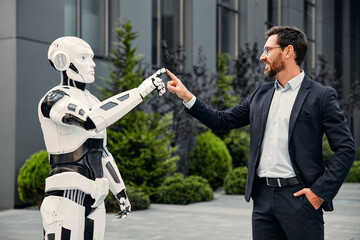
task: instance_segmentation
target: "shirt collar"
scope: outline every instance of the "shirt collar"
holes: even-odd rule
[[[301,72],[296,76],[287,82],[284,88],[281,86],[277,79],[276,80],[274,84],[276,90],[285,90],[283,91],[290,90],[288,89],[294,90],[300,86],[303,80],[305,75],[303,70],[301,70]]]

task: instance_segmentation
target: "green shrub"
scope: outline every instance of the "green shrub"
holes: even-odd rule
[[[226,175],[232,168],[232,161],[231,156],[226,146],[222,140],[210,131],[206,132],[197,136],[197,142],[196,146],[192,152],[190,156],[189,171],[189,175],[201,176],[207,179],[212,188],[215,189],[223,185],[223,182]]]
[[[44,196],[45,184],[45,179],[49,176],[50,168],[48,160],[48,153],[42,150],[37,153],[33,154],[30,158],[26,160],[25,164],[21,167],[18,178],[18,190],[19,196],[22,201],[30,201],[40,207],[42,201]]]
[[[345,180],[345,182],[360,182],[360,160],[356,160],[353,165],[352,168],[351,168],[349,173]]]
[[[326,167],[328,167],[329,163],[330,162],[333,155],[333,151],[331,149],[327,139],[326,136],[324,136],[322,145],[323,147],[323,156]]]
[[[250,148],[250,134],[247,132],[241,129],[237,129],[229,132],[229,134],[225,137],[224,142],[226,145],[232,158],[233,164],[233,168],[243,166],[247,166],[249,156]]]
[[[357,150],[357,154],[355,158],[355,161],[360,161],[360,146]]]
[[[213,199],[213,191],[207,180],[201,177],[197,176],[190,176],[184,179],[184,175],[180,173],[177,173],[172,176],[167,178],[164,182],[158,189],[156,196],[156,200],[158,203],[171,204],[184,204],[182,205],[198,202],[205,201],[209,201]]]
[[[132,211],[148,209],[150,205],[150,200],[149,196],[140,189],[135,187],[130,186],[126,186],[126,190],[129,200],[131,204],[131,209]],[[108,212],[116,213],[120,211],[119,206],[113,194],[109,193],[109,194],[105,199],[105,204],[107,213]]]
[[[244,194],[245,190],[247,175],[248,170],[247,167],[240,167],[233,169],[226,177],[224,181],[224,189],[226,194],[237,195]]]

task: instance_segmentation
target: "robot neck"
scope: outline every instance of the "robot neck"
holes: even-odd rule
[[[66,73],[66,71],[62,71],[64,72],[61,72],[61,85],[66,86],[70,86],[80,89],[84,91],[85,89],[86,83],[84,83],[78,82],[74,80],[69,78]]]

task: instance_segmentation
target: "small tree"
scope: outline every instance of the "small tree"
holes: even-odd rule
[[[166,176],[176,170],[176,162],[179,156],[170,156],[177,149],[170,147],[171,139],[173,135],[169,127],[171,123],[171,114],[168,114],[161,118],[159,114],[147,114],[141,111],[134,111],[131,117],[125,117],[120,120],[121,131],[108,130],[108,143],[109,149],[115,158],[123,178],[126,183],[144,190],[148,195],[152,196],[160,185],[165,180]]]
[[[215,95],[212,99],[212,106],[219,110],[224,110],[231,107],[236,106],[239,102],[239,96],[235,96],[234,90],[232,84],[233,76],[228,74],[228,65],[231,60],[231,56],[227,53],[224,53],[218,56],[218,65],[216,73],[216,77],[217,89],[214,95]]]
[[[191,67],[185,68],[185,61],[186,57],[181,46],[178,46],[171,50],[164,40],[162,43],[162,61],[164,66],[177,76],[192,93],[206,102],[210,102],[212,97],[213,89],[215,89],[215,79],[213,75],[207,75],[208,71],[206,65],[206,58],[200,47],[198,51],[198,62]],[[160,101],[165,104],[160,104],[157,101],[153,106],[154,111],[163,113],[171,111],[173,114],[173,121],[172,128],[175,134],[172,144],[174,146],[178,145],[183,141],[188,139],[193,134],[205,132],[207,130],[199,122],[187,114],[185,114],[185,110],[182,101],[179,101],[178,97],[172,94],[165,94]],[[155,102],[153,98],[151,102]]]
[[[20,172],[18,178],[18,190],[19,196],[22,201],[30,201],[40,207],[44,196],[45,186],[45,180],[49,175],[50,170],[48,154],[47,152],[42,150],[34,154],[28,159],[26,160],[25,164],[21,167]]]
[[[173,134],[169,127],[172,123],[172,119],[170,115],[161,116],[159,113],[147,113],[139,107],[130,112],[121,119],[108,128],[108,146],[121,172],[123,178],[126,183],[141,188],[150,196],[154,194],[157,188],[163,181],[167,175],[175,170],[176,166],[177,156],[172,156],[176,148],[170,146],[171,141]],[[105,80],[106,86],[99,89],[103,98],[107,98],[121,92],[137,87],[141,84],[145,77],[140,65],[142,58],[140,55],[136,55],[136,48],[132,46],[133,40],[137,37],[136,33],[132,31],[132,24],[127,20],[125,23],[120,23],[116,31],[118,41],[115,48],[111,52],[109,59],[114,66],[107,66],[110,71],[110,80]]]
[[[332,86],[337,92],[339,104],[341,108],[348,117],[352,117],[355,109],[359,109],[360,101],[360,80],[351,81],[352,83],[347,94],[345,96],[343,82],[341,77],[337,77],[336,73],[336,69],[330,67],[328,63],[328,59],[323,55],[319,55],[318,58],[316,71],[310,73],[310,76],[316,81],[324,85]]]
[[[256,43],[250,48],[248,42],[245,46],[245,49],[240,48],[239,51],[238,58],[234,60],[234,72],[235,76],[232,82],[232,86],[236,95],[240,98],[240,102],[250,95],[261,82],[267,81],[271,81],[273,79],[269,77],[264,77],[263,72],[262,64],[259,60],[259,53],[257,43]]]
[[[132,46],[132,42],[137,38],[137,32],[133,32],[131,24],[129,20],[122,24],[119,20],[119,27],[116,28],[116,36],[117,42],[113,44],[115,44],[115,48],[111,50],[108,60],[111,60],[112,66],[107,65],[106,68],[109,70],[110,74],[109,73],[110,80],[106,79],[102,79],[105,83],[105,87],[98,87],[103,99],[111,97],[120,92],[128,90],[137,87],[144,79],[144,73],[141,68],[141,63],[142,59],[143,59],[141,55],[136,55],[137,48]]]

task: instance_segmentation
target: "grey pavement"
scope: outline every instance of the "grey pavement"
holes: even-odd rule
[[[125,220],[114,220],[114,214],[107,214],[106,222],[107,220],[105,240],[168,240],[199,239],[214,240],[251,239],[251,219],[252,203],[246,203],[243,196],[229,196],[221,192],[217,192],[213,201],[186,205],[187,206],[176,205],[152,204],[148,210],[132,212]],[[360,240],[360,183],[345,183],[334,201],[335,212],[324,212],[325,224],[325,239],[330,240]],[[17,240],[21,239],[36,240],[42,239],[42,229],[40,212],[35,209],[13,209],[0,211],[0,240]]]

